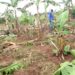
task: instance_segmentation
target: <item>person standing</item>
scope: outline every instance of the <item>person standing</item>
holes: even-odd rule
[[[54,28],[54,16],[53,9],[51,9],[51,10],[48,14],[48,18],[50,23],[49,28],[51,32]]]

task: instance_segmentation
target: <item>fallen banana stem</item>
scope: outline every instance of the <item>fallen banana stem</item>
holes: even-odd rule
[[[56,45],[52,40],[50,40],[51,43],[58,51],[59,49]]]

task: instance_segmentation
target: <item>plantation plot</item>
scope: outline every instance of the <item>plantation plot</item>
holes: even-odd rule
[[[2,13],[0,13],[0,75],[74,75],[75,73],[75,34],[75,8],[72,0],[62,0],[59,2],[58,2],[55,0],[45,0],[47,1],[39,0],[31,0],[28,2],[27,2],[28,0],[10,0],[10,2],[6,1],[4,1],[4,2],[0,0],[0,5],[5,5],[6,7],[5,11]],[[62,9],[61,8],[62,3],[64,5]],[[1,9],[4,9],[3,6],[0,6]],[[22,7],[20,6],[25,5]],[[44,12],[43,10],[44,8]],[[56,8],[56,12],[55,10]],[[36,13],[35,11],[36,9]],[[19,12],[19,16],[18,14]],[[52,6],[54,7],[51,7]],[[58,9],[60,10],[57,10]]]

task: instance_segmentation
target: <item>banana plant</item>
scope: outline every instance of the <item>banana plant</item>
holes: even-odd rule
[[[58,28],[59,33],[61,33],[63,31],[64,27],[64,26],[68,20],[69,12],[67,10],[63,12],[59,15],[57,19],[58,23],[57,22]]]
[[[7,17],[8,13],[8,6],[3,14],[0,15],[3,16],[4,16],[5,22],[5,26],[8,27],[8,15]]]
[[[67,62],[67,61],[63,63],[60,64],[60,68],[53,74],[56,75],[75,75],[75,60],[71,61],[73,62]]]
[[[1,14],[2,17],[3,15],[5,22],[6,23],[4,23],[8,30],[9,31],[11,32],[12,27],[13,29],[12,24],[14,24],[14,20],[15,18],[13,14],[13,11],[8,9],[8,7],[7,7],[4,12],[4,13]]]
[[[58,3],[60,4],[64,4],[64,10],[68,10],[69,12],[69,16],[68,21],[70,21],[70,16],[72,15],[70,15],[72,10],[70,9],[73,9],[74,6],[72,1],[74,0],[60,0],[62,1]]]
[[[73,5],[74,7],[72,0],[62,0],[62,1],[58,3],[63,4],[64,4],[65,8],[64,6],[64,9],[69,9],[71,6],[73,9]]]
[[[39,6],[40,0],[31,0],[33,3],[34,4],[36,5],[37,11],[37,17],[36,15],[37,23],[39,24],[37,24],[40,29],[40,25],[39,14],[40,16],[39,11]],[[41,27],[42,27],[42,26],[41,25]]]
[[[10,0],[10,4],[9,2],[0,2],[0,3],[5,5],[9,8],[10,7],[12,7],[14,12],[15,18],[15,22],[16,28],[19,34],[20,29],[19,31],[19,27],[18,20],[16,13],[17,6],[20,1],[23,1],[21,0]]]
[[[33,6],[33,4],[36,5],[37,13],[36,17],[35,15],[35,20],[39,29],[38,38],[40,39],[41,38],[41,34],[40,34],[42,27],[41,23],[40,25],[40,20],[39,7],[39,3],[42,1],[38,0],[30,0],[32,4]]]

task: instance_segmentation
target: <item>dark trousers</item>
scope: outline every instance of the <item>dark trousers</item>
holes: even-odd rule
[[[55,22],[51,21],[50,22],[49,28],[51,32],[54,28],[54,23]]]

